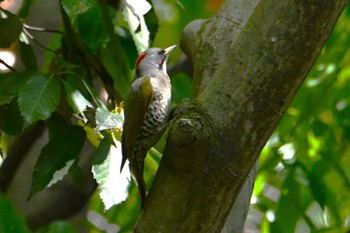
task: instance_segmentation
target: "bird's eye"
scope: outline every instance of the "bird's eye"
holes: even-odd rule
[[[164,50],[158,50],[157,53],[158,54],[160,55],[164,53]]]

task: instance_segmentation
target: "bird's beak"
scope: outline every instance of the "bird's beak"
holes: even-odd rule
[[[165,49],[164,50],[164,54],[168,54],[178,46],[174,45],[169,47]]]

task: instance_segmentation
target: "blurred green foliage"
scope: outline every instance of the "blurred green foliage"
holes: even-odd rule
[[[263,213],[261,222],[256,222],[257,227],[264,232],[348,232],[350,228],[350,125],[350,51],[349,47],[350,35],[350,9],[348,6],[343,13],[316,62],[287,112],[281,121],[261,154],[258,173],[254,191],[252,208]],[[249,220],[256,221],[256,212],[252,211]]]
[[[32,195],[60,179],[53,180],[54,173],[69,164],[62,176],[74,171],[80,151],[86,138],[96,149],[95,164],[107,159],[114,140],[120,140],[120,128],[123,120],[120,108],[121,101],[125,98],[133,73],[134,62],[140,49],[149,41],[149,46],[166,47],[178,43],[183,29],[192,20],[211,17],[219,8],[223,1],[211,0],[156,0],[148,1],[151,7],[147,14],[138,17],[144,19],[148,29],[141,25],[134,32],[130,14],[125,13],[128,6],[121,1],[61,0],[59,13],[63,19],[60,31],[53,34],[45,52],[43,64],[39,64],[32,48],[35,43],[25,22],[34,0],[25,2],[17,15],[1,10],[7,17],[1,17],[0,24],[8,34],[0,33],[0,47],[7,47],[18,42],[20,70],[0,75],[0,152],[6,158],[8,137],[18,135],[29,127],[34,127],[38,121],[45,121],[49,131],[49,141],[44,147],[35,166],[33,178]],[[292,104],[262,152],[247,226],[262,232],[348,232],[350,223],[350,50],[348,45],[350,40],[350,7],[347,7],[322,52]],[[103,232],[111,229],[126,232],[131,230],[138,216],[140,202],[136,184],[131,180],[126,201],[112,207],[107,212],[98,191],[89,200],[87,214],[78,225],[84,227],[87,232]],[[17,227],[17,232],[28,232],[27,226],[6,197],[0,196],[2,219],[16,224],[0,224],[4,232],[14,232],[12,227]],[[191,77],[180,71],[172,76],[173,104],[191,96]],[[78,232],[77,223],[69,220],[61,220],[42,227],[38,232]],[[156,149],[150,151],[146,160],[145,177],[148,187],[152,181],[161,156]],[[108,165],[106,171],[96,175],[97,182],[103,187],[115,171],[109,172]],[[178,49],[170,55],[169,67],[180,58],[182,52]],[[163,141],[155,148],[162,148]]]

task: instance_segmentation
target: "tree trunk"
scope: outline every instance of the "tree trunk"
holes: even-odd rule
[[[347,2],[346,0],[291,0],[287,1],[273,0],[228,0],[215,16],[208,20],[197,20],[188,25],[184,31],[181,46],[193,63],[194,69],[193,100],[183,103],[174,110],[172,123],[169,131],[167,145],[158,171],[135,230],[135,232],[177,232],[196,233],[221,232],[232,208],[248,175],[252,169],[263,147],[281,118],[314,62]],[[249,204],[245,199],[245,207],[237,209],[232,220],[238,228],[232,227],[236,233],[242,231],[244,218],[236,217],[246,215]],[[244,190],[250,194],[252,188]]]

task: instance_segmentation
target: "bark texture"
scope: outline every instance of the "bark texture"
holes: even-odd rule
[[[211,19],[194,21],[185,28],[181,42],[181,46],[194,65],[194,77],[193,100],[185,102],[174,110],[174,118],[169,132],[167,144],[159,169],[147,199],[144,211],[141,214],[134,232],[177,232],[196,233],[221,232],[232,208],[248,175],[252,169],[263,147],[275,128],[320,52],[325,42],[347,2],[346,0],[288,0],[284,1],[274,0],[230,0],[225,3],[220,11]],[[244,216],[247,208],[238,209]],[[242,217],[236,222],[242,226]],[[233,228],[236,233],[243,229]]]

